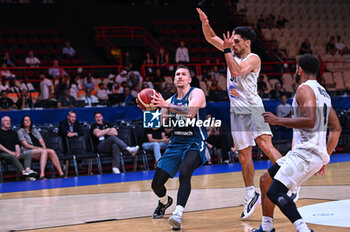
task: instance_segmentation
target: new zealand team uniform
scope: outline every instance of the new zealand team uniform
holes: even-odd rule
[[[188,151],[193,150],[197,150],[200,156],[202,165],[206,162],[205,153],[205,149],[206,147],[205,142],[207,135],[205,128],[203,126],[199,127],[196,126],[180,127],[178,125],[173,128],[171,139],[168,146],[163,156],[159,159],[158,166],[160,168],[166,172],[172,177],[174,177],[178,171],[180,166],[186,155]],[[171,104],[179,106],[188,106],[190,93],[193,91],[194,87],[191,87],[187,94],[181,99],[177,99],[177,93],[172,96],[171,100]],[[206,120],[206,110],[202,107],[195,116],[196,120]],[[174,113],[172,113],[172,117],[170,120],[178,121],[183,119],[186,123],[186,117],[181,116]]]
[[[315,80],[309,80],[302,84],[311,87],[315,94],[316,98],[316,122],[313,128],[309,129],[293,129],[294,148],[285,156],[276,161],[280,167],[274,178],[282,183],[293,192],[306,180],[321,169],[321,167],[329,162],[330,158],[327,151],[327,143],[326,138],[329,112],[331,108],[331,100],[325,89]],[[293,107],[293,118],[297,117],[301,117],[300,110],[298,103],[294,97],[292,105]]]
[[[257,89],[257,79],[259,75],[260,69],[256,72],[250,72],[243,76],[232,77],[228,69],[227,74],[227,85],[230,102],[230,109],[231,131],[234,142],[238,150],[242,150],[250,146],[256,146],[255,139],[261,135],[265,134],[273,136],[271,130],[268,124],[264,122],[264,119],[262,115],[265,111],[262,100],[258,94]],[[234,59],[238,64],[252,56],[258,56],[251,52],[249,55],[241,59],[234,55]]]

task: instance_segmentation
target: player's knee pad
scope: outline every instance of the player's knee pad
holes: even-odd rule
[[[271,185],[266,194],[271,201],[275,204],[282,207],[287,204],[288,204],[288,196],[285,194],[288,192],[288,188],[286,187],[280,182],[274,179]]]

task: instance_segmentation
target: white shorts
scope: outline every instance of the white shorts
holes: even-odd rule
[[[230,113],[231,126],[231,130],[233,141],[236,146],[237,150],[242,150],[250,146],[256,146],[255,139],[261,135],[265,134],[273,136],[269,125],[264,122],[264,118],[261,116],[264,111],[262,107],[261,110],[257,110],[255,113],[249,114],[237,114],[233,112]]]
[[[296,192],[298,187],[299,186],[313,175],[320,170],[324,163],[319,156],[312,152],[300,149],[293,149],[287,153],[287,155],[281,158],[276,161],[280,167],[274,178],[282,183],[292,192]]]

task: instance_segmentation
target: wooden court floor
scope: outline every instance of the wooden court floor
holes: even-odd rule
[[[8,193],[0,194],[0,216],[1,220],[0,231],[120,231],[171,231],[167,219],[175,206],[168,208],[167,215],[162,219],[152,219],[151,215],[157,204],[157,199],[150,190],[150,180],[140,181],[77,187]],[[253,215],[246,220],[240,220],[244,193],[243,182],[240,172],[196,176],[192,177],[192,193],[185,210],[182,231],[249,231],[253,228],[259,227],[261,219],[261,207],[257,208]],[[301,189],[300,199],[297,203],[298,207],[332,201],[350,199],[350,162],[328,164],[326,176],[316,176],[304,183]],[[277,208],[276,208],[274,223],[276,231],[295,231],[292,225]],[[350,228],[309,224],[310,228],[316,231],[350,231]],[[174,178],[167,183],[168,193],[176,200],[176,190],[178,186],[178,179]],[[257,170],[255,179],[256,187],[258,184],[258,178],[265,170]]]

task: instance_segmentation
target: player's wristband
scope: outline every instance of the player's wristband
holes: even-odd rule
[[[224,54],[229,53],[231,53],[231,48],[225,48],[224,50]]]

